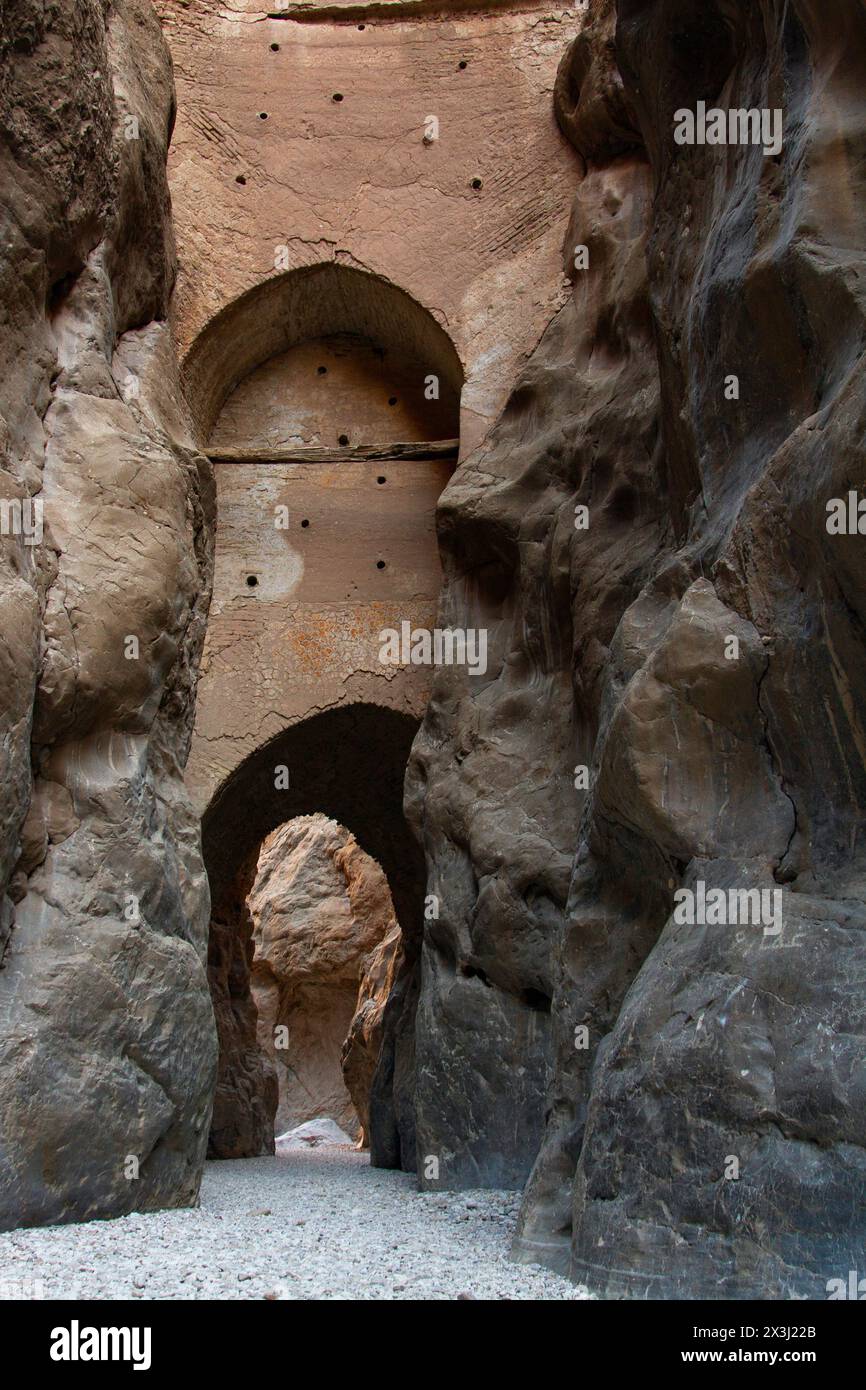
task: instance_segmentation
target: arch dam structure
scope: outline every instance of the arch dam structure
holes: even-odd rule
[[[346,824],[386,870],[410,959],[420,946],[425,874],[423,856],[402,818],[403,773],[431,686],[429,667],[384,665],[379,656],[381,630],[435,626],[441,574],[435,534],[436,503],[459,460],[481,450],[521,368],[569,292],[560,265],[577,158],[554,122],[552,95],[558,61],[576,26],[574,8],[486,2],[483,16],[464,3],[292,4],[265,11],[250,0],[217,9],[200,1],[157,0],[172,51],[179,103],[168,168],[179,262],[172,320],[193,436],[214,463],[217,509],[214,583],[186,781],[200,815],[212,900],[209,972],[221,1044],[210,1152],[233,1157],[267,1151],[273,1142],[274,1083],[257,1045],[249,986],[250,924],[246,903],[262,841],[276,826],[300,813],[322,811]],[[413,1167],[412,1037],[387,1039],[381,1102],[371,1108],[373,1161]],[[216,90],[214,72],[231,77]]]

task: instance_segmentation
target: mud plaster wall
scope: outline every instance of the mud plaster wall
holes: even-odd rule
[[[345,23],[272,18],[246,3],[215,13],[210,5],[160,0],[157,6],[173,53],[179,112],[168,164],[180,269],[171,313],[192,406],[210,443],[262,447],[296,438],[373,443],[380,422],[371,405],[328,413],[318,376],[298,409],[317,418],[314,429],[299,427],[295,405],[281,409],[287,360],[304,361],[303,339],[363,326],[413,378],[386,396],[415,394],[425,364],[442,379],[442,410],[430,416],[428,437],[440,438],[463,376],[460,440],[464,451],[481,437],[500,408],[513,378],[565,296],[560,250],[577,160],[553,117],[552,92],[558,58],[581,22],[582,9],[523,10]],[[421,715],[429,686],[429,672],[383,668],[376,661],[378,630],[396,622],[432,625],[440,580],[433,539],[433,506],[448,472],[401,465],[323,476],[315,499],[311,471],[234,475],[219,467],[217,574],[187,786],[202,811],[220,783],[262,742],[307,713],[344,702],[370,700]],[[323,280],[308,289],[291,283],[291,270],[324,263],[366,271],[406,291],[406,313],[353,289],[345,313]],[[421,438],[417,408],[402,432],[384,422],[380,439]],[[290,531],[274,531],[272,502],[290,504]],[[438,119],[438,140],[424,144],[426,116]],[[247,316],[233,319],[237,299],[253,293]],[[336,568],[338,583],[312,577]],[[435,343],[422,320],[443,330]],[[247,573],[259,576],[253,594],[246,587]]]
[[[580,26],[585,7],[530,6],[516,12],[492,4],[486,12],[389,20],[296,22],[292,17],[268,18],[264,7],[242,1],[216,9],[204,0],[156,0],[174,60],[179,110],[168,166],[180,265],[172,313],[182,360],[204,328],[233,300],[274,277],[276,248],[285,247],[288,269],[333,261],[384,276],[413,296],[451,336],[466,371],[461,432],[465,450],[477,443],[499,411],[517,368],[534,347],[564,295],[559,251],[578,161],[553,120],[552,90],[561,51]],[[439,139],[424,144],[426,116],[439,120]]]
[[[503,406],[514,378],[567,296],[560,248],[579,160],[553,119],[553,85],[561,52],[581,26],[585,8],[489,5],[483,13],[414,14],[400,3],[388,15],[336,22],[332,12],[273,18],[253,6],[157,0],[175,64],[179,108],[169,167],[179,267],[171,318],[200,442],[261,452],[295,440],[329,445],[459,436],[463,453],[479,443]],[[186,786],[206,820],[206,857],[213,887],[215,866],[207,857],[233,788],[272,739],[325,711],[374,707],[419,720],[431,688],[429,668],[382,666],[377,635],[386,626],[434,626],[441,577],[434,536],[434,509],[451,467],[402,461],[385,465],[217,465],[216,577]],[[228,1022],[238,1066],[221,1064],[221,1152],[254,1152],[268,1128],[258,1113],[239,1118],[233,1097],[248,1094],[265,1115],[268,1084],[255,1057],[246,1006],[247,947],[228,941],[229,923],[239,920],[229,896],[214,916],[227,930],[211,936],[221,974],[243,985],[219,1016]],[[295,392],[306,343],[348,333],[368,339],[404,376],[387,393],[414,406],[402,429],[382,418],[377,384],[347,420],[339,400],[329,412],[319,374]],[[389,1161],[414,1162],[411,1121],[393,1131],[393,1115],[411,1105],[409,1053],[395,1064],[398,1098],[383,1100],[391,1139],[376,1150]],[[418,410],[421,381],[431,372],[441,381],[440,413]],[[302,752],[292,796],[307,797],[309,759]],[[327,746],[328,776],[339,777],[346,751]],[[274,505],[288,506],[289,530],[274,528]],[[273,759],[259,770],[273,783]],[[400,817],[398,801],[382,813]]]
[[[427,667],[380,665],[378,632],[407,620],[420,627],[433,625],[441,575],[434,528],[435,505],[451,471],[448,462],[400,460],[333,464],[216,464],[218,522],[214,593],[199,688],[196,728],[186,784],[202,810],[228,775],[253,751],[288,725],[324,708],[365,701],[422,716],[431,676]],[[275,507],[288,508],[289,529],[275,528]]]
[[[270,358],[241,381],[227,399],[209,440],[210,449],[246,447],[251,439],[258,441],[259,447],[312,445],[336,448],[345,445],[376,445],[388,442],[456,438],[459,432],[459,393],[444,386],[435,398],[425,395],[426,366],[396,349],[389,349],[356,334],[340,333],[304,342]]]

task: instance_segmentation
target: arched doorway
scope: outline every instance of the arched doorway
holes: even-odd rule
[[[441,576],[434,522],[436,502],[457,461],[462,367],[448,335],[429,311],[383,278],[332,262],[274,277],[228,306],[203,331],[184,361],[184,383],[200,440],[214,463],[217,509],[215,577],[186,782],[203,814],[203,841],[213,905],[209,969],[220,1038],[220,1063],[209,1151],[225,1158],[266,1152],[273,1146],[274,1074],[256,1041],[256,1012],[250,990],[251,922],[247,903],[264,838],[296,816],[320,813],[346,827],[384,870],[404,937],[406,968],[398,979],[370,1105],[372,1161],[413,1167],[411,1008],[400,1002],[420,938],[425,873],[423,859],[402,818],[403,777],[414,733],[427,703],[431,668],[383,661],[381,631],[435,626]]]
[[[277,1101],[275,1081],[256,1039],[256,1014],[250,987],[252,926],[247,901],[256,873],[260,847],[270,832],[294,818],[320,812],[352,830],[361,847],[381,865],[388,881],[403,936],[405,985],[420,946],[425,880],[424,858],[403,817],[403,778],[418,721],[408,715],[372,705],[353,705],[311,717],[288,729],[249,757],[223,786],[202,819],[203,849],[213,898],[208,969],[219,1034],[220,1060],[210,1147],[212,1157],[243,1157],[273,1150],[273,1117]],[[411,1098],[397,1085],[399,1116],[391,1114],[393,1079],[397,1041],[385,1031],[388,1055],[383,1058],[382,1098],[375,1084],[370,1106],[372,1160],[411,1166]],[[396,1063],[406,1069],[406,1057]]]

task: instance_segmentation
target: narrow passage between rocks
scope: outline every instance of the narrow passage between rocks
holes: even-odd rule
[[[417,1192],[414,1175],[369,1167],[369,1155],[346,1146],[323,1145],[274,1156],[206,1164],[199,1208],[130,1215],[118,1219],[0,1234],[0,1259],[7,1287],[24,1280],[41,1281],[43,1297],[65,1299],[384,1299],[586,1299],[586,1291],[536,1266],[517,1265],[507,1259],[520,1193],[495,1191]]]

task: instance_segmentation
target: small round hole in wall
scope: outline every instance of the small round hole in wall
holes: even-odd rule
[[[320,365],[317,369],[317,375],[325,375],[327,372],[327,366]]]
[[[281,46],[275,42],[270,45],[271,52],[278,52]]]
[[[392,396],[388,401],[388,405],[392,407],[396,405],[398,402],[397,398]]]
[[[377,560],[377,569],[381,570],[386,567],[386,562],[383,560]]]
[[[477,177],[471,180],[471,187],[476,190],[480,190],[482,187],[482,180]]]
[[[301,522],[301,528],[307,528],[311,525],[309,519],[303,519]]]
[[[259,112],[259,120],[268,120],[268,112]]]
[[[332,101],[338,103],[342,102],[344,98],[342,93],[337,92],[332,95]]]
[[[248,587],[253,588],[258,587],[258,578],[255,574],[251,574],[246,576],[246,583]]]
[[[466,60],[461,60],[458,64],[458,70],[464,70],[467,68],[468,64]]]
[[[349,443],[349,438],[344,434],[339,436],[338,444],[342,447],[346,447]]]
[[[235,180],[238,184],[242,185],[246,185],[247,180],[245,176],[241,174],[242,175],[237,175]]]
[[[377,479],[377,483],[381,485],[381,484],[385,484],[387,480],[385,476],[378,476]]]
[[[366,27],[367,26],[363,23],[359,23],[357,27],[359,31],[364,31]]]

